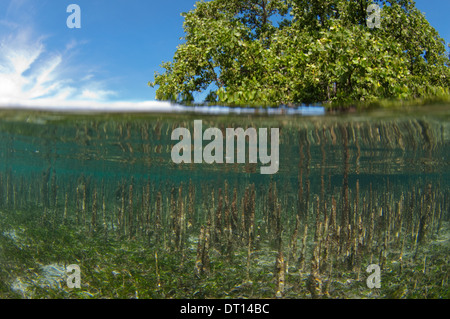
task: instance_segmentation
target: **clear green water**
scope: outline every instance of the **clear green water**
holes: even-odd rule
[[[293,116],[174,114],[77,114],[14,111],[2,111],[0,117],[0,297],[7,298],[242,298],[448,298],[450,294],[448,285],[450,236],[449,215],[450,165],[450,106],[405,111],[360,113],[311,117]],[[171,132],[178,127],[193,129],[193,120],[203,120],[203,128],[280,128],[279,171],[273,175],[260,175],[260,164],[173,164]],[[68,288],[66,266],[77,263],[81,270],[81,288]],[[381,288],[369,289],[367,267],[372,264],[381,266]]]

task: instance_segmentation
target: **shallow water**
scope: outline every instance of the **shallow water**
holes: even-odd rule
[[[287,115],[224,114],[220,115],[188,113],[166,114],[75,114],[8,110],[0,113],[0,258],[1,278],[0,297],[140,298],[273,297],[297,298],[346,297],[369,298],[392,297],[431,298],[448,297],[449,207],[450,171],[448,156],[450,152],[450,106],[436,106],[422,109],[313,116]],[[279,128],[279,170],[275,175],[260,174],[261,163],[175,164],[171,157],[171,149],[178,141],[171,141],[171,133],[175,128],[186,127],[193,133],[194,120],[202,120],[203,128],[217,127],[225,133],[225,128]],[[83,276],[79,290],[59,285],[41,285],[47,265],[63,268],[70,264],[79,264]],[[372,289],[366,286],[367,267],[372,264],[381,266],[381,289]],[[170,278],[178,274],[178,282]]]

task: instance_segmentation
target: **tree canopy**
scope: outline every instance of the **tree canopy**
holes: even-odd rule
[[[182,14],[185,19],[183,26],[185,33],[184,42],[178,46],[172,61],[163,63],[164,73],[155,73],[154,81],[148,84],[153,87],[157,86],[156,99],[183,103],[194,102],[193,93],[209,91],[205,101],[239,105],[288,105],[330,102],[336,104],[357,101],[369,102],[380,99],[410,99],[449,94],[450,80],[450,62],[445,42],[417,8],[412,0],[214,0],[197,2],[193,10]],[[381,6],[381,28],[371,28],[367,26],[368,6],[373,3]]]

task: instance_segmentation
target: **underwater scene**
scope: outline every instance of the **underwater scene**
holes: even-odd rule
[[[450,114],[448,105],[410,109],[315,115],[251,113],[210,114],[191,112],[164,113],[82,113],[6,110],[0,112],[0,298],[110,298],[131,299],[283,298],[290,299],[330,298],[417,298],[421,299],[450,298],[449,280],[450,246]],[[257,139],[244,135],[245,143],[236,136],[236,144],[245,147],[245,152],[237,148],[228,153],[228,128],[256,129]],[[177,143],[185,146],[177,151],[178,161],[173,158]],[[191,132],[181,138],[174,131]],[[271,172],[265,174],[262,168],[273,167]],[[204,134],[210,127],[215,134]]]

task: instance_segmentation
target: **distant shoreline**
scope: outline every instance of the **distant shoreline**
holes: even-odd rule
[[[327,114],[325,107],[319,106],[282,107],[272,108],[239,107],[198,105],[188,106],[166,102],[153,101],[132,103],[124,102],[100,103],[88,103],[84,102],[79,104],[74,103],[70,105],[48,105],[37,103],[34,105],[23,104],[0,105],[0,110],[23,111],[37,111],[52,112],[75,113],[83,113],[87,112],[92,113],[190,113],[212,115],[234,114],[265,115],[312,115],[314,116]]]

